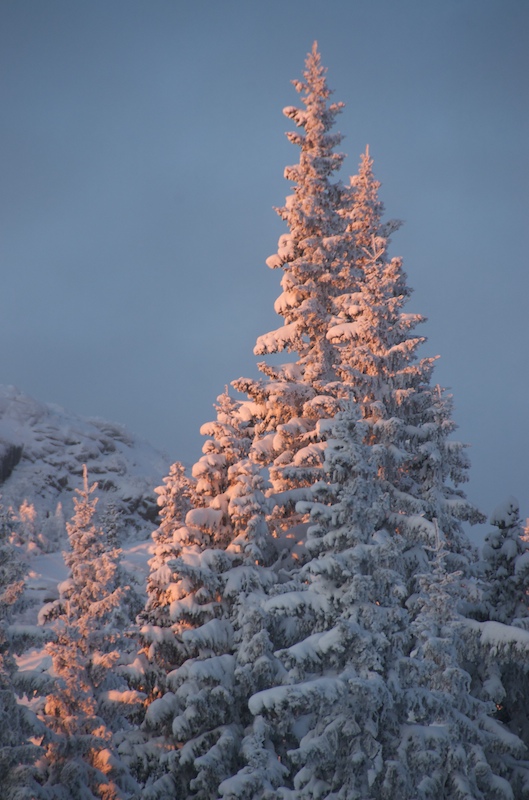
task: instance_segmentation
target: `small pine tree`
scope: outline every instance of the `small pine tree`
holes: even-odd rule
[[[47,515],[42,525],[43,537],[46,542],[46,548],[48,552],[54,552],[60,549],[63,542],[66,531],[64,515],[61,502],[59,502],[53,515]]]
[[[61,611],[55,622],[55,640],[47,645],[57,680],[56,689],[46,699],[43,720],[54,735],[48,746],[46,784],[58,798],[113,800],[128,797],[135,785],[113,751],[111,727],[105,722],[103,716],[110,720],[114,715],[109,709],[109,688],[133,704],[142,701],[140,696],[131,697],[125,682],[121,682],[122,694],[116,688],[112,671],[121,657],[115,646],[119,638],[120,608],[126,592],[119,584],[118,551],[109,549],[104,532],[95,526],[94,519],[97,498],[92,496],[98,484],[89,486],[86,465],[83,469],[83,485],[74,499],[74,516],[67,526],[71,550],[63,554],[70,571],[69,579],[61,586]]]
[[[25,499],[20,506],[18,510],[18,519],[20,535],[28,553],[37,553],[42,549],[46,549],[42,537],[37,528],[37,514],[34,505]]]
[[[157,664],[162,672],[172,669],[179,660],[179,647],[174,636],[180,629],[170,611],[172,603],[189,594],[189,586],[179,573],[175,575],[171,563],[187,552],[199,554],[211,544],[226,545],[231,538],[227,509],[229,500],[226,493],[230,484],[229,469],[248,449],[250,441],[244,434],[242,421],[237,414],[237,405],[226,392],[218,398],[216,421],[202,425],[201,433],[209,437],[203,447],[203,455],[193,467],[192,478],[187,478],[183,464],[173,464],[163,486],[156,488],[160,510],[161,524],[153,534],[154,554],[149,563],[150,570],[147,582],[148,598],[144,612],[140,615],[142,652],[152,664]]]
[[[124,512],[124,508],[114,501],[110,501],[107,505],[100,519],[102,527],[106,533],[107,541],[111,548],[119,548],[125,531]]]
[[[252,604],[245,600],[268,579],[268,566],[278,555],[269,538],[265,518],[267,509],[263,481],[258,468],[246,458],[250,444],[247,427],[239,412],[240,406],[225,393],[218,398],[216,420],[203,426],[202,433],[208,436],[201,459],[192,468],[192,480],[185,477],[182,465],[175,465],[159,491],[163,522],[155,535],[156,547],[148,583],[150,596],[142,620],[143,655],[159,666],[158,680],[142,726],[150,741],[157,741],[163,754],[160,765],[149,763],[149,740],[143,750],[144,797],[163,797],[171,792],[183,798],[211,798],[222,780],[237,768],[244,724],[249,718],[246,700],[249,685],[256,687],[264,664],[254,665],[248,655],[257,651],[260,625],[251,624]]]
[[[495,528],[486,535],[483,550],[483,571],[485,579],[484,600],[487,618],[511,625],[512,624],[529,629],[529,543],[524,537],[518,502],[515,497],[509,497],[505,502],[496,508],[490,518],[490,522]]]

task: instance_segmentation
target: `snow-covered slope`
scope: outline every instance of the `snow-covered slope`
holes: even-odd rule
[[[0,492],[4,515],[10,508],[21,535],[35,551],[53,550],[64,545],[64,520],[71,516],[73,509],[72,499],[75,489],[81,486],[83,464],[87,465],[89,481],[98,483],[98,516],[119,528],[118,539],[146,539],[156,525],[157,506],[154,488],[160,484],[169,467],[169,459],[147,443],[134,437],[121,426],[99,419],[85,419],[56,406],[38,402],[13,387],[0,387]]]

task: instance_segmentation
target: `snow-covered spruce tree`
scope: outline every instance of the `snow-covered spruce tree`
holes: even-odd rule
[[[203,447],[203,455],[192,468],[192,478],[187,478],[183,464],[175,463],[164,481],[164,485],[156,489],[160,510],[161,524],[153,534],[154,554],[149,564],[150,570],[147,582],[148,598],[144,612],[140,615],[142,650],[150,662],[159,665],[161,686],[150,687],[153,700],[163,688],[163,675],[180,662],[181,648],[174,635],[180,633],[181,623],[171,612],[172,604],[184,597],[191,598],[189,582],[172,568],[172,562],[184,554],[199,554],[211,544],[220,545],[229,541],[226,491],[230,483],[228,471],[249,446],[250,441],[245,435],[237,411],[237,406],[226,391],[218,400],[216,421],[202,425],[201,432],[209,437]],[[198,584],[199,600],[203,594]],[[210,606],[203,610],[212,612]]]
[[[230,399],[227,392],[218,399],[216,420],[202,427],[202,432],[209,437],[203,448],[203,455],[192,469],[193,479],[186,478],[181,467],[174,468],[159,496],[162,504],[162,527],[155,537],[157,545],[149,579],[149,598],[145,613],[141,615],[144,655],[149,661],[156,660],[160,669],[142,729],[148,738],[144,746],[136,749],[143,761],[138,770],[145,783],[142,797],[213,798],[222,779],[237,769],[243,728],[250,716],[245,699],[261,684],[272,680],[266,656],[267,644],[262,612],[248,596],[262,590],[262,583],[268,581],[268,565],[277,555],[268,538],[264,515],[267,508],[259,469],[246,458],[251,441],[246,424],[239,414],[240,403]],[[153,740],[159,748],[158,764],[153,763]]]
[[[347,223],[349,239],[342,233],[326,296],[328,304],[324,327],[327,340],[333,345],[332,360],[335,376],[328,372],[325,380],[303,382],[299,364],[270,371],[269,382],[235,384],[249,393],[256,406],[264,405],[260,420],[269,419],[268,427],[255,423],[257,438],[251,449],[256,459],[269,464],[272,481],[269,502],[281,504],[287,496],[299,500],[311,494],[310,483],[323,499],[330,486],[321,482],[321,458],[329,446],[324,415],[335,415],[347,395],[355,400],[361,416],[362,444],[374,484],[372,491],[378,496],[376,525],[366,540],[379,546],[372,563],[391,564],[394,574],[392,600],[406,620],[405,601],[418,590],[417,573],[429,571],[429,547],[436,524],[447,542],[447,562],[451,570],[461,568],[465,580],[471,576],[475,557],[460,523],[482,519],[458,487],[467,479],[468,462],[463,446],[448,439],[454,429],[449,396],[430,383],[434,359],[419,359],[417,351],[425,339],[412,334],[422,317],[405,313],[404,306],[410,294],[401,260],[387,256],[388,236],[398,225],[382,222],[382,207],[368,151],[362,159],[359,175],[351,180],[351,194],[340,193],[339,215]],[[347,785],[345,792],[365,792],[382,768],[376,754],[381,741],[363,756],[365,766],[340,779],[339,752],[329,744],[322,702],[322,716],[303,713],[318,696],[313,674],[325,675],[325,660],[317,653],[323,672],[312,671],[307,682],[303,672],[286,660],[283,685],[250,699],[250,707],[257,716],[253,728],[246,738],[247,767],[221,785],[226,797],[260,797],[263,791],[300,792],[299,797],[326,796],[329,786]],[[334,630],[332,614],[324,616],[321,599],[299,585],[314,567],[318,576],[334,569],[336,542],[329,536],[314,563],[310,558],[292,573],[292,581],[274,586],[263,606],[268,614],[273,610],[269,631],[273,643],[282,653],[285,638],[297,655],[314,652],[310,638],[315,630],[324,634]],[[285,374],[295,375],[311,402],[317,402],[320,421],[312,419],[300,435],[299,419],[283,422],[276,410],[289,394]],[[402,633],[407,626],[404,622],[397,638],[386,628],[388,656],[379,671],[391,699],[391,664],[406,654]],[[296,517],[288,506],[281,523],[284,530],[305,518],[308,506],[298,501]],[[335,613],[336,587],[332,580],[322,581],[319,586]],[[267,775],[271,752],[277,752],[285,769]],[[330,761],[318,772],[317,747],[324,747]],[[362,563],[350,577],[361,586],[364,567]],[[310,452],[315,466],[310,472],[302,458]],[[295,741],[301,730],[306,736],[303,744]],[[395,736],[398,740],[398,715],[394,718]],[[309,764],[308,775],[296,767]],[[305,695],[305,682],[315,693]],[[340,696],[331,692],[331,706]],[[357,510],[369,517],[369,507]],[[264,342],[282,341],[275,335]]]
[[[258,340],[256,354],[294,352],[298,360],[279,367],[259,366],[266,377],[258,381],[239,380],[233,384],[250,398],[237,406],[237,426],[245,419],[252,446],[239,450],[226,471],[226,460],[201,461],[193,474],[205,489],[194,497],[177,540],[187,544],[168,565],[175,593],[169,611],[178,656],[162,696],[151,704],[144,726],[173,746],[165,758],[167,773],[144,791],[147,798],[164,796],[245,798],[278,797],[382,797],[380,784],[403,731],[398,666],[412,653],[411,624],[414,612],[405,603],[419,588],[417,574],[431,571],[429,547],[437,523],[447,543],[447,563],[468,577],[473,555],[459,523],[480,518],[457,486],[465,480],[468,463],[462,446],[448,440],[453,430],[449,398],[431,383],[432,359],[418,359],[417,350],[423,339],[411,334],[422,318],[402,310],[410,293],[400,260],[387,257],[388,236],[396,226],[381,222],[382,209],[367,153],[349,192],[329,179],[342,158],[332,151],[340,139],[329,132],[340,105],[327,105],[329,93],[316,47],[308,58],[304,82],[296,84],[306,108],[285,111],[305,131],[290,137],[301,149],[300,164],[285,173],[296,185],[281,213],[290,228],[268,266],[284,268],[283,291],[276,305],[286,325]],[[230,500],[240,492],[242,475],[255,513],[246,533],[261,531],[257,565],[241,561],[236,509]],[[307,540],[307,551],[296,566],[293,557],[274,564],[270,536],[276,549],[291,535]],[[349,410],[348,435],[330,423],[351,397],[357,410]],[[257,495],[255,463],[271,478],[266,499]],[[221,456],[228,443],[220,445],[217,432],[212,452]],[[341,467],[336,454],[344,449],[350,454]],[[245,546],[246,559],[256,549]],[[229,592],[241,592],[235,603]],[[242,739],[241,759],[235,757]]]
[[[98,484],[89,486],[86,465],[83,469],[83,485],[74,499],[74,514],[67,527],[71,550],[63,555],[70,572],[69,578],[61,585],[60,609],[55,622],[55,640],[47,646],[57,681],[54,691],[47,697],[42,719],[54,734],[47,748],[45,766],[45,785],[50,797],[62,800],[107,800],[130,797],[135,785],[113,750],[112,729],[121,728],[143,699],[142,695],[130,691],[125,681],[117,676],[114,668],[120,659],[119,644],[123,613],[120,608],[128,592],[119,583],[118,550],[109,548],[103,531],[93,524],[97,499],[92,495]]]
[[[12,532],[11,515],[1,508],[2,516],[0,527],[0,787],[3,800],[24,800],[37,799],[43,796],[34,776],[36,770],[31,766],[42,750],[30,741],[33,736],[42,739],[45,729],[32,712],[24,706],[18,704],[15,687],[17,670],[15,658],[16,644],[9,626],[10,619],[23,593],[25,568],[15,548],[10,541]]]
[[[114,501],[110,501],[107,505],[100,517],[101,526],[106,533],[108,544],[113,548],[119,548],[126,528],[124,517],[124,508]]]
[[[363,250],[356,255],[356,272],[362,271],[358,293],[335,300],[339,319],[327,335],[341,350],[339,371],[362,409],[362,417],[371,425],[368,440],[373,446],[378,462],[378,475],[386,489],[389,503],[387,529],[398,534],[407,567],[408,593],[417,588],[417,574],[426,571],[428,560],[426,547],[430,522],[437,524],[445,540],[447,569],[462,571],[461,584],[456,595],[461,608],[470,608],[467,591],[475,569],[474,556],[461,529],[461,521],[477,522],[484,519],[467,501],[458,486],[467,480],[468,463],[462,445],[448,438],[455,428],[451,415],[451,398],[438,387],[431,386],[432,360],[417,358],[416,350],[423,340],[409,334],[422,318],[402,313],[403,305],[409,294],[400,260],[386,258],[388,229],[381,225],[382,209],[378,201],[378,184],[373,177],[371,160],[367,151],[362,159],[359,175],[352,179],[352,186],[357,190],[349,213],[350,227]],[[500,637],[488,628],[479,631],[480,645],[473,648],[467,633],[464,646],[459,647],[458,656],[472,677],[472,691],[486,701],[493,701],[500,707],[500,717],[509,723],[513,732],[527,739],[519,702],[509,707],[509,695],[518,696],[524,693],[527,679],[516,668],[527,656],[527,642],[514,631],[502,630]],[[496,746],[496,770],[511,775],[510,780],[520,787],[525,779],[525,769],[508,750],[517,750],[511,739],[504,747]],[[498,767],[501,750],[505,751],[503,765]]]
[[[487,619],[496,620],[503,623],[529,629],[529,543],[524,537],[518,501],[513,497],[509,497],[506,501],[495,509],[490,518],[490,522],[495,528],[485,536],[482,565],[485,579],[484,593],[485,613]]]

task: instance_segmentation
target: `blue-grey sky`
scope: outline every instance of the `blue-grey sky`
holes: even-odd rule
[[[344,178],[356,171],[360,154],[369,142],[388,215],[406,221],[393,240],[392,255],[402,255],[414,294],[408,309],[427,315],[425,355],[440,355],[435,379],[453,389],[460,438],[470,443],[473,466],[469,495],[487,513],[510,492],[519,497],[524,515],[529,514],[528,304],[529,130],[529,4],[524,0],[327,0],[268,0],[259,4],[240,0],[90,0],[3,0],[0,6],[1,213],[0,381],[79,413],[118,421],[180,460],[192,463],[200,453],[199,426],[214,416],[212,405],[225,384],[242,375],[256,375],[255,338],[281,323],[273,310],[281,276],[264,265],[284,227],[273,211],[290,191],[282,169],[298,159],[298,150],[283,137],[290,124],[280,111],[298,100],[290,80],[301,76],[306,53],[317,38],[335,98],[347,104],[337,126],[346,135]]]

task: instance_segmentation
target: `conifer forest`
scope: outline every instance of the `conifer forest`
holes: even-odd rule
[[[267,264],[281,279],[274,309],[284,322],[256,340],[260,377],[236,379],[217,399],[214,420],[203,424],[204,448],[191,469],[174,462],[150,488],[135,474],[122,492],[129,506],[106,502],[127,470],[124,453],[131,445],[123,431],[86,427],[82,446],[71,431],[37,458],[47,487],[74,492],[72,516],[63,521],[60,508],[41,525],[28,495],[14,507],[3,494],[0,523],[0,800],[522,800],[529,797],[529,538],[515,497],[507,498],[488,521],[465,495],[469,464],[466,446],[456,441],[451,395],[435,381],[435,357],[425,355],[424,317],[407,310],[411,291],[401,258],[392,254],[391,237],[401,224],[385,216],[373,159],[367,147],[348,183],[336,178],[344,160],[335,121],[344,105],[333,97],[316,43],[295,86],[300,102],[284,109],[298,160],[283,173],[291,192],[278,212],[285,230]],[[65,572],[55,594],[32,579],[34,559],[61,555]],[[134,527],[134,542],[148,542],[147,579],[126,564],[121,549]],[[21,450],[1,451],[3,481],[23,463]],[[468,538],[469,525],[487,522],[488,533],[480,550]],[[60,473],[58,452],[70,447],[75,476]],[[37,441],[50,436],[50,424],[41,420]],[[37,479],[28,472],[24,491]]]

